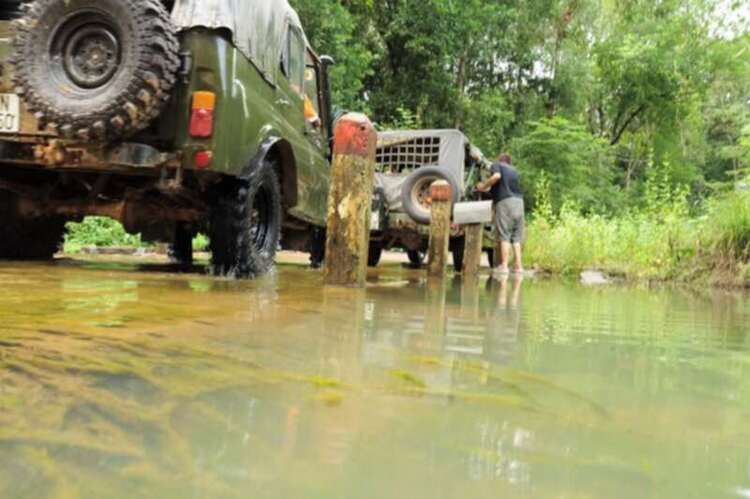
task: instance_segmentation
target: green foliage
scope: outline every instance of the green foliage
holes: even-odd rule
[[[504,149],[508,138],[510,125],[513,121],[513,112],[507,97],[500,91],[496,89],[482,94],[475,99],[464,98],[463,111],[465,131],[475,144],[490,156],[495,156]]]
[[[420,117],[414,114],[411,110],[401,107],[396,109],[395,115],[390,122],[379,124],[378,128],[384,130],[421,129],[421,122]]]
[[[193,240],[193,250],[201,252],[208,251],[210,242],[207,236],[199,233]]]
[[[717,263],[732,264],[736,262],[743,262],[747,263],[750,259],[750,191],[744,190],[736,190],[710,201],[706,218],[707,222],[703,228],[701,235]]]
[[[65,240],[65,251],[69,253],[75,253],[80,251],[84,247],[91,246],[108,247],[106,246],[140,247],[142,244],[140,236],[134,236],[127,233],[119,222],[106,217],[86,217],[82,223],[71,223],[67,224],[67,232]]]
[[[536,203],[537,193],[535,188],[539,183],[540,175],[544,174],[549,183],[550,192],[549,199],[554,211],[558,211],[566,200],[575,202],[586,212],[605,213],[619,207],[620,193],[613,183],[614,172],[612,152],[605,140],[591,136],[583,126],[575,124],[561,117],[557,117],[532,124],[530,132],[525,136],[514,139],[510,145],[516,163],[523,173],[525,184],[533,187],[527,190],[532,208]]]
[[[663,172],[651,178],[646,189],[646,201],[641,209],[628,211],[616,216],[584,215],[573,205],[566,203],[557,215],[553,214],[549,201],[549,183],[542,177],[537,187],[540,201],[539,208],[530,224],[526,255],[528,264],[547,271],[575,274],[585,269],[598,269],[635,278],[694,280],[713,279],[724,284],[750,285],[750,191],[744,190],[729,191],[712,199],[701,216],[690,216],[686,188],[675,188]]]
[[[67,223],[67,231],[64,244],[64,251],[71,254],[78,253],[85,247],[111,247],[134,248],[150,246],[143,242],[140,236],[128,234],[120,223],[115,220],[104,217],[87,217],[80,223]],[[195,251],[207,251],[209,246],[209,240],[204,234],[198,234],[193,241],[193,247]]]
[[[485,0],[439,0],[374,2],[370,0],[294,0],[313,44],[322,52],[331,53],[340,63],[333,71],[334,92],[340,107],[366,111],[384,127],[461,127],[487,155],[494,156],[511,145],[533,160],[524,176],[532,198],[539,170],[551,173],[553,206],[559,211],[564,199],[576,200],[586,211],[604,212],[642,205],[641,197],[651,164],[671,164],[670,182],[691,187],[694,197],[704,196],[715,182],[728,182],[745,161],[740,132],[750,123],[750,65],[746,64],[750,48],[747,23],[733,20],[719,0],[614,1],[610,0],[530,0],[523,2],[492,2]],[[531,145],[542,145],[542,152],[532,152]]]
[[[333,0],[291,0],[291,4],[297,10],[304,22],[306,32],[320,53],[333,55],[337,64],[331,70],[331,84],[337,108],[347,110],[362,110],[363,101],[364,79],[373,73],[374,52],[366,44],[366,40],[361,35],[363,29],[356,16],[349,10],[366,5],[366,2],[348,2],[348,9],[340,2]]]

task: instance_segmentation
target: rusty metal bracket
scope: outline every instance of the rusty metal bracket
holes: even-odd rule
[[[67,151],[63,144],[60,140],[51,140],[48,144],[35,146],[34,151],[34,155],[35,159],[49,166],[54,166],[64,164],[67,158]]]
[[[151,146],[137,143],[123,143],[108,153],[107,157],[107,161],[112,164],[119,166],[135,167],[140,168],[155,168],[166,163],[175,157],[173,154],[163,153]]]

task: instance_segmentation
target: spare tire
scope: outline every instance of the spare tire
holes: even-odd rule
[[[161,111],[175,83],[180,64],[178,40],[168,12],[159,0],[37,0],[23,7],[26,14],[14,22],[16,29],[11,60],[14,64],[16,92],[23,97],[28,107],[40,122],[64,137],[85,140],[123,137],[146,127]]]
[[[402,201],[404,209],[409,216],[417,223],[425,225],[429,225],[431,218],[431,212],[430,207],[431,203],[430,194],[430,189],[433,182],[440,180],[445,180],[450,184],[453,196],[453,205],[459,201],[460,193],[456,180],[442,169],[437,167],[425,167],[417,170],[408,176],[402,187]]]

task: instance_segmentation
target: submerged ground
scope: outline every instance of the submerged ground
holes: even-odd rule
[[[323,289],[321,274],[296,263],[283,264],[275,274],[251,283],[208,278],[200,267],[187,274],[160,263],[124,257],[87,257],[44,265],[0,265],[0,497],[188,498],[193,497],[344,498],[647,497],[750,497],[750,296],[713,291],[704,295],[665,288],[585,287],[575,282],[535,279],[426,282],[420,273],[393,263],[371,273],[367,290]]]

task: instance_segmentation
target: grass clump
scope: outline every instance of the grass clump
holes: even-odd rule
[[[134,235],[128,234],[120,223],[112,219],[104,217],[87,217],[80,223],[67,223],[67,233],[65,238],[64,249],[66,253],[76,253],[81,251],[85,247],[143,247],[140,235]]]
[[[111,247],[134,248],[151,247],[150,243],[143,241],[140,235],[134,235],[127,233],[120,222],[106,217],[87,217],[80,223],[68,223],[66,227],[67,231],[64,244],[64,252],[71,254],[80,253],[83,248],[90,247],[106,248]],[[209,239],[204,234],[198,234],[193,241],[193,247],[195,251],[207,251],[209,247]]]
[[[538,194],[537,208],[530,222],[526,253],[528,263],[541,270],[565,274],[574,274],[586,269],[595,269],[632,278],[695,281],[708,279],[718,284],[745,285],[750,283],[748,262],[750,258],[750,192],[733,190],[718,194],[703,204],[690,206],[688,188],[673,188],[667,178],[657,177],[647,182],[641,206],[613,215],[585,213],[575,203],[565,202],[559,212],[553,212],[548,196],[548,180],[543,177],[535,189]]]

